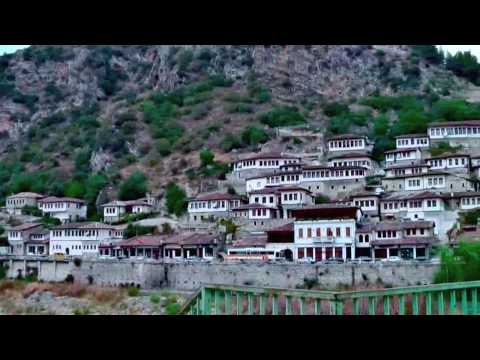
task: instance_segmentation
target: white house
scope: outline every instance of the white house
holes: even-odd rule
[[[357,153],[353,152],[351,153],[339,154],[329,157],[328,166],[333,167],[363,167],[369,169],[373,169],[373,162],[372,158],[369,154],[365,153]]]
[[[213,193],[198,196],[198,197],[190,199],[188,203],[188,208],[189,220],[193,222],[207,220],[213,218],[225,218],[230,216],[232,209],[240,206],[243,202],[242,197],[235,195],[220,193]]]
[[[365,150],[367,149],[368,141],[365,136],[360,136],[352,134],[345,134],[331,137],[327,139],[328,150],[329,152],[342,151],[354,151]]]
[[[428,128],[428,134],[432,140],[446,140],[451,139],[474,138],[480,138],[480,120],[466,120],[468,121],[463,121],[441,122],[431,123]]]
[[[429,164],[418,164],[410,165],[412,164],[408,165],[395,165],[385,169],[385,175],[387,178],[392,177],[410,175],[424,174],[428,173],[430,166]]]
[[[468,172],[470,168],[470,156],[467,154],[456,154],[448,153],[442,155],[433,157],[426,159],[426,163],[431,166],[431,170],[442,170],[461,171]]]
[[[294,156],[288,155],[283,154],[279,152],[272,152],[270,153],[261,153],[242,159],[233,162],[233,173],[236,178],[244,178],[243,172],[249,175],[265,171],[272,171],[281,167],[281,166],[298,163],[300,162],[300,158]]]
[[[74,222],[86,219],[87,217],[87,205],[85,201],[80,199],[70,198],[66,198],[48,197],[42,199],[38,201],[38,207],[42,212],[44,216],[48,216],[59,219],[63,223]]]
[[[430,140],[427,134],[410,134],[406,135],[396,136],[396,149],[421,148],[428,148],[430,145]]]
[[[61,254],[67,256],[74,256],[95,255],[99,253],[99,245],[113,243],[123,239],[124,233],[123,228],[115,227],[110,225],[99,223],[69,223],[53,228],[50,232],[50,254]]]
[[[104,221],[109,223],[118,221],[127,214],[147,214],[152,212],[153,206],[145,201],[137,200],[131,201],[115,201],[102,205],[104,212]]]
[[[380,211],[383,218],[408,218],[413,220],[424,219],[428,216],[428,213],[441,212],[445,210],[446,206],[443,195],[432,192],[424,191],[426,192],[410,194],[400,193],[386,194],[385,197],[380,200]]]
[[[363,193],[358,193],[350,197],[350,205],[360,208],[365,218],[376,218],[380,216],[379,210],[380,194],[372,192],[361,192]]]
[[[39,244],[37,245],[44,245],[40,243],[46,238],[30,237],[33,235],[40,233],[44,230],[42,225],[33,223],[34,224],[24,224],[12,228],[7,231],[7,239],[10,246],[10,254],[20,256],[28,255],[28,243],[33,240],[33,241],[38,240]],[[47,252],[44,246],[42,252],[43,255]],[[36,251],[33,249],[29,249],[33,252]],[[30,246],[34,246],[33,244]]]
[[[294,226],[294,243],[296,248],[295,259],[310,258],[314,259],[318,261],[334,258],[350,259],[355,258],[355,238],[357,223],[362,219],[362,211],[356,207],[336,205],[327,204],[329,205],[320,205],[291,211],[292,215],[295,219]]]
[[[6,209],[8,214],[13,215],[21,215],[23,207],[37,207],[37,203],[39,199],[41,199],[46,196],[41,194],[30,192],[24,192],[13,195],[6,197]]]
[[[391,150],[385,152],[385,157],[386,167],[391,166],[397,164],[403,165],[408,163],[409,164],[414,164],[420,161],[422,157],[421,152],[419,148],[400,148],[402,149]]]

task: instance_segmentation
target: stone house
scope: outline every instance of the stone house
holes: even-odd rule
[[[37,207],[38,201],[46,196],[41,194],[30,192],[23,192],[13,195],[6,197],[6,210],[8,214],[13,215],[22,215],[22,209],[25,207]]]
[[[63,223],[75,222],[87,219],[87,204],[84,200],[73,198],[67,198],[47,197],[38,201],[38,207],[42,212],[44,216],[48,216],[59,219]]]
[[[48,242],[49,238],[42,224],[23,224],[12,228],[7,231],[8,241],[10,248],[9,254],[17,256],[36,255],[48,255]]]
[[[104,221],[108,223],[116,222],[121,220],[125,215],[132,214],[148,214],[152,212],[154,206],[142,200],[134,200],[132,201],[115,201],[102,205],[103,210],[104,214]]]

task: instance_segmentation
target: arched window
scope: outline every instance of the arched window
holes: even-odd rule
[[[369,241],[369,235],[367,235],[369,234],[365,235],[365,242],[368,243]]]
[[[363,235],[359,235],[359,242],[362,243],[363,243]]]

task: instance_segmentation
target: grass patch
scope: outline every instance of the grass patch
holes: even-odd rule
[[[138,297],[140,292],[140,289],[136,287],[129,287],[127,291],[129,297]]]

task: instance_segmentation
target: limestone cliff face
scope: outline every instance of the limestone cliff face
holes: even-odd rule
[[[57,112],[63,112],[97,102],[105,109],[109,104],[119,100],[119,94],[133,92],[141,95],[151,90],[170,90],[196,79],[202,69],[212,73],[220,72],[240,83],[244,82],[249,73],[253,71],[259,76],[259,80],[272,91],[275,98],[287,102],[294,102],[307,98],[312,101],[321,98],[329,100],[356,98],[370,95],[376,91],[381,94],[392,94],[396,92],[388,83],[388,77],[405,78],[404,67],[410,53],[409,46],[331,45],[305,46],[301,45],[283,46],[183,46],[167,45],[137,46],[56,46],[61,52],[55,56],[42,56],[41,52],[53,47],[35,46],[28,50],[34,54],[26,57],[25,50],[10,56],[5,71],[15,89],[25,95],[37,96],[38,100],[31,109],[7,96],[0,97],[0,136],[16,138],[21,130],[33,122]],[[102,85],[109,70],[121,78],[117,85],[121,90],[114,95],[108,94]],[[46,90],[47,85],[54,86],[62,93],[56,98],[49,95]],[[432,71],[420,64],[421,79],[427,78]]]
[[[355,99],[374,94],[389,95],[405,92],[422,94],[426,84],[435,87],[431,80],[445,78],[450,85],[461,88],[465,83],[441,68],[428,65],[421,60],[412,65],[410,46],[348,45],[293,45],[283,46],[221,45],[158,45],[98,46],[79,45],[75,46],[34,46],[11,55],[0,57],[0,160],[7,150],[18,147],[25,139],[30,128],[34,128],[43,120],[57,114],[68,114],[77,109],[97,108],[95,115],[103,127],[112,128],[118,114],[136,110],[140,124],[141,116],[137,103],[155,91],[169,91],[201,79],[207,74],[223,74],[234,81],[232,89],[245,92],[249,78],[253,72],[258,82],[270,91],[273,104],[293,105]],[[103,170],[114,160],[110,154],[100,151],[91,155],[91,167],[95,170]],[[224,111],[225,105],[213,99],[211,114],[203,120],[206,124],[231,116]],[[230,126],[237,125],[238,130],[250,123],[255,115],[245,114],[235,114]],[[147,126],[139,125],[135,140],[142,146],[150,140]],[[137,156],[140,147],[127,144],[130,154]],[[409,82],[412,72],[416,80],[407,89],[397,84]],[[258,105],[253,112],[269,110],[266,105]],[[316,120],[316,113],[321,114],[321,108],[316,108],[313,115]],[[58,131],[55,127],[48,131]]]

